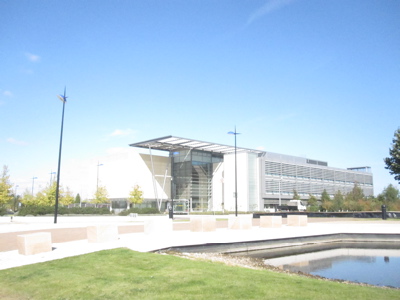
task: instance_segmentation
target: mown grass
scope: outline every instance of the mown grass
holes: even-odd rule
[[[294,275],[283,274],[265,270],[255,270],[238,267],[229,266],[219,263],[200,261],[194,261],[178,257],[149,253],[141,253],[132,251],[128,249],[114,249],[48,262],[0,271],[0,299],[353,299],[400,299],[400,290],[360,286],[320,280]]]

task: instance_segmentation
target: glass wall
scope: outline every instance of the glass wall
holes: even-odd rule
[[[214,168],[218,163],[223,161],[223,155],[216,153],[202,151],[182,149],[183,150],[175,151],[170,153],[171,157],[173,182],[172,183],[172,197],[175,199],[185,199],[189,200],[190,206],[192,211],[207,211],[209,207],[209,204],[212,199],[212,179]]]

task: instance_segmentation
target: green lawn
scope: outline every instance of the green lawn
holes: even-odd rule
[[[229,266],[219,263],[200,261],[195,261],[173,256],[148,253],[135,252],[128,249],[115,249],[27,266],[0,271],[0,299],[160,299],[342,299],[380,299],[400,299],[400,290],[366,287],[273,272],[268,270],[255,270],[238,267]]]

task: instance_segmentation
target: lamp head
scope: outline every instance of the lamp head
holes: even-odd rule
[[[66,101],[67,97],[62,95],[57,95],[57,96],[62,102],[66,102],[67,100]]]

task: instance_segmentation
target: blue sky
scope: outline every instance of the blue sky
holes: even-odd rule
[[[394,132],[400,125],[400,2],[396,0],[266,0],[210,0],[82,1],[2,0],[0,4],[2,19],[0,29],[0,164],[9,166],[12,183],[28,186],[35,175],[43,186],[57,167],[62,104],[56,96],[67,87],[62,169],[72,161],[90,159],[128,147],[129,143],[170,135],[233,145],[233,137],[227,133],[237,126],[239,146],[328,161],[329,166],[341,168],[364,166],[372,166],[376,194],[390,183],[398,185],[384,167],[383,158],[387,156]]]

